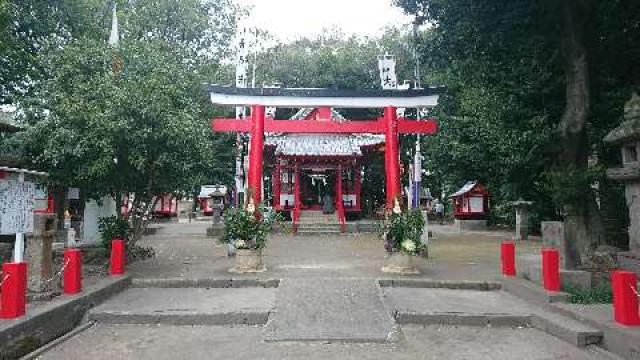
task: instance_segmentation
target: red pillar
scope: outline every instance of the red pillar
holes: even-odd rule
[[[300,187],[299,162],[299,160],[295,160],[294,173],[294,211],[293,215],[294,227],[294,231],[298,230],[297,229],[297,224],[300,212],[301,205],[300,198],[301,194]]]
[[[11,319],[23,316],[26,312],[27,273],[27,262],[20,262],[18,263],[5,263],[1,266],[3,271],[0,280],[2,284],[2,288],[0,308],[0,318],[5,319]]]
[[[280,159],[276,158],[275,168],[272,175],[273,191],[273,205],[276,210],[280,207],[281,181],[281,170]]]
[[[125,244],[124,240],[118,239],[113,239],[112,242],[110,270],[111,275],[120,275],[124,274],[125,270]]]
[[[362,210],[361,201],[361,195],[362,179],[361,168],[359,164],[356,164],[355,169],[356,176],[355,177],[355,183],[356,203],[356,207],[358,210]]]
[[[506,276],[510,276],[511,277],[516,275],[515,260],[515,245],[513,241],[503,241],[501,245],[502,274]]]
[[[384,109],[385,132],[385,161],[386,183],[386,191],[387,207],[392,208],[394,203],[394,199],[400,195],[400,175],[398,134],[396,108],[391,106],[389,106]]]
[[[635,273],[627,271],[612,271],[612,284],[614,315],[615,322],[625,325],[640,325],[640,315],[639,302],[637,292],[637,279]]]
[[[261,202],[263,163],[264,131],[265,111],[265,107],[260,105],[254,105],[252,107],[251,122],[252,120],[249,156],[248,187],[252,189],[252,197],[255,205],[257,206]]]
[[[64,261],[65,267],[63,275],[63,290],[65,294],[75,294],[80,292],[82,287],[81,283],[82,265],[81,249],[65,249],[64,254]]]
[[[545,290],[552,291],[560,291],[559,257],[559,254],[557,250],[553,248],[545,248],[541,250],[542,256],[542,267],[543,283]]]
[[[339,164],[337,168],[336,175],[336,208],[338,215],[339,220],[341,224],[341,232],[345,232],[346,228],[345,227],[345,217],[344,213],[343,192],[342,175],[343,173],[342,168],[342,164]]]

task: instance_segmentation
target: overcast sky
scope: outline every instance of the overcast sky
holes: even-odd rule
[[[246,6],[253,6],[248,20],[249,26],[255,26],[262,29],[266,29],[282,41],[289,41],[304,36],[319,34],[323,28],[338,27],[347,34],[370,35],[376,35],[381,34],[384,27],[389,24],[400,25],[410,23],[411,18],[403,14],[400,9],[392,6],[392,0],[235,0],[238,4]]]

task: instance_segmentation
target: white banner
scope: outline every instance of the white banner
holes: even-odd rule
[[[29,233],[33,232],[34,226],[34,204],[36,188],[34,183],[27,181],[23,182],[15,180],[2,180],[0,183],[0,235],[10,235],[18,233]]]
[[[249,63],[248,60],[248,42],[247,29],[243,28],[238,34],[237,44],[236,63],[236,88],[247,88],[248,80],[247,76]],[[246,114],[244,107],[236,107],[236,118],[241,119],[245,118]]]
[[[391,55],[386,55],[378,57],[379,70],[382,89],[387,90],[393,90],[397,89],[397,79],[395,70],[396,64],[395,58]]]

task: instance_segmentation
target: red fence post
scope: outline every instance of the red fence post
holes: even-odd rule
[[[124,240],[120,239],[113,239],[112,242],[111,258],[110,265],[111,265],[110,272],[111,275],[120,275],[124,274],[125,270],[125,244]]]
[[[2,267],[3,271],[0,281],[2,284],[0,318],[5,319],[13,319],[25,315],[26,311],[27,272],[27,262],[21,262],[17,263],[4,263]]]
[[[553,248],[545,248],[541,250],[542,258],[542,267],[543,283],[545,290],[552,291],[560,291],[559,257],[559,254],[557,250]]]
[[[618,323],[626,325],[640,325],[640,315],[639,302],[637,292],[637,278],[634,272],[620,271],[612,271],[612,288],[613,296],[614,318]]]
[[[502,272],[503,275],[512,277],[516,275],[515,258],[515,243],[512,241],[503,241],[501,245],[501,250]]]
[[[65,265],[63,277],[63,292],[66,294],[75,294],[80,292],[82,288],[81,280],[82,278],[82,257],[80,249],[65,249],[64,254],[64,263]]]

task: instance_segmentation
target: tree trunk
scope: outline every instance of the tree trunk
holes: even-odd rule
[[[590,148],[586,130],[590,114],[590,87],[588,53],[586,43],[586,35],[589,15],[593,8],[593,0],[564,0],[562,4],[563,46],[565,61],[566,93],[566,106],[558,129],[562,144],[559,160],[560,169],[568,170],[587,171]],[[581,257],[585,255],[590,248],[599,243],[602,233],[602,226],[598,207],[592,190],[586,185],[573,190],[580,192],[580,203],[565,205],[566,225],[565,238],[568,250],[567,259],[568,266],[578,267],[581,263]]]

